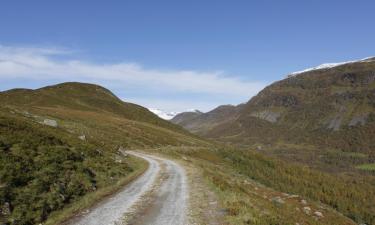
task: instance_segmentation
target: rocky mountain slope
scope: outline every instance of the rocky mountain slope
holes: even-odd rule
[[[375,110],[375,58],[369,58],[364,60],[325,67],[321,67],[294,74],[265,88],[237,111],[226,112],[216,116],[216,118],[224,118],[214,122],[207,119],[200,120],[196,118],[208,118],[206,114],[200,115],[193,120],[183,121],[172,120],[191,131],[213,139],[238,145],[250,146],[268,153],[270,152],[289,159],[296,160],[322,167],[327,163],[333,164],[342,169],[348,168],[348,160],[353,167],[362,163],[374,163],[375,159]],[[326,168],[333,170],[331,165]]]

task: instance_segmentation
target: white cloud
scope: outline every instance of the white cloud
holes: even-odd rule
[[[68,55],[72,52],[66,49],[54,48],[46,48],[12,47],[0,45],[0,80],[24,79],[41,80],[78,81],[89,82],[93,82],[101,84],[105,83],[108,88],[112,86],[118,87],[122,85],[125,87],[136,86],[141,88],[140,92],[152,92],[157,93],[157,91],[184,94],[198,94],[214,96],[217,95],[236,98],[248,99],[259,91],[265,86],[264,83],[244,81],[238,78],[226,75],[221,71],[207,72],[188,70],[169,70],[147,69],[138,64],[125,62],[109,64],[103,64],[95,63],[73,58],[74,54]],[[55,57],[65,55],[65,60]]]

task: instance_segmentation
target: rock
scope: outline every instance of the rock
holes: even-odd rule
[[[10,215],[10,204],[7,202],[3,203],[5,204],[0,208],[0,213],[5,216]]]
[[[274,112],[266,110],[264,111],[263,111],[251,113],[251,116],[256,117],[260,119],[266,120],[267,121],[273,123],[277,122],[278,118],[282,115],[281,114],[277,112]]]
[[[86,139],[86,136],[84,135],[80,135],[82,136],[78,136],[79,139],[83,141],[87,140]]]
[[[307,201],[303,199],[302,198],[301,203],[304,205],[308,204],[307,203]]]
[[[311,208],[306,206],[307,207],[303,207],[303,211],[307,214],[309,215],[311,211]]]
[[[277,197],[272,198],[272,201],[279,204],[284,204],[285,202],[281,197],[277,196]]]
[[[287,198],[298,198],[300,196],[298,195],[291,195]]]
[[[119,153],[123,155],[123,157],[128,157],[128,153],[126,153],[126,151],[121,145],[118,150],[118,154]]]
[[[50,119],[44,119],[43,124],[48,126],[57,127],[58,126],[57,121]]]
[[[317,211],[313,213],[315,214],[313,215],[316,215],[318,217],[323,217],[323,214],[321,212]]]
[[[356,115],[358,116],[354,116],[351,120],[348,125],[351,126],[353,126],[362,125],[362,126],[366,124],[366,122],[368,115]]]

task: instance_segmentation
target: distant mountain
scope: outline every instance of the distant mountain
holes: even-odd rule
[[[194,133],[204,135],[208,133],[212,128],[221,124],[227,122],[231,121],[237,118],[239,112],[244,105],[237,105],[239,106],[227,105],[223,105],[216,108],[206,113],[203,113],[199,111],[190,112],[186,112],[178,114],[171,120],[171,122],[182,126],[186,129]]]
[[[162,110],[154,108],[149,108],[148,110],[155,114],[159,117],[165,120],[169,120],[176,116],[179,113],[177,112],[166,112]]]

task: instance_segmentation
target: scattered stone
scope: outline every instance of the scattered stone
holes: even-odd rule
[[[86,136],[84,135],[80,135],[82,136],[78,136],[79,139],[83,141],[86,141]]]
[[[10,215],[10,204],[7,202],[4,203],[4,204],[0,209],[1,214],[5,216]]]
[[[272,201],[279,204],[284,204],[285,202],[281,197],[277,196],[277,197],[272,198]]]
[[[303,199],[302,198],[301,203],[304,205],[308,204],[307,203],[307,201]]]
[[[289,198],[298,198],[300,196],[298,195],[289,195],[288,199]]]
[[[353,126],[362,125],[362,126],[366,124],[366,122],[368,115],[366,114],[364,115],[360,115],[354,116],[351,120],[348,125],[351,126]]]
[[[307,214],[309,215],[311,211],[311,208],[306,206],[307,207],[303,207],[303,211]]]
[[[102,150],[100,149],[96,149],[96,152],[100,155],[102,155]]]
[[[118,163],[122,163],[122,157],[118,156],[117,154],[115,157],[115,162]]]
[[[126,153],[126,151],[121,145],[118,150],[119,153],[123,155],[123,157],[128,157],[128,153]]]
[[[58,126],[57,121],[50,119],[44,119],[43,124],[48,126],[57,127]]]
[[[313,213],[315,214],[313,215],[316,215],[318,217],[323,217],[323,214],[321,212],[317,211]]]

